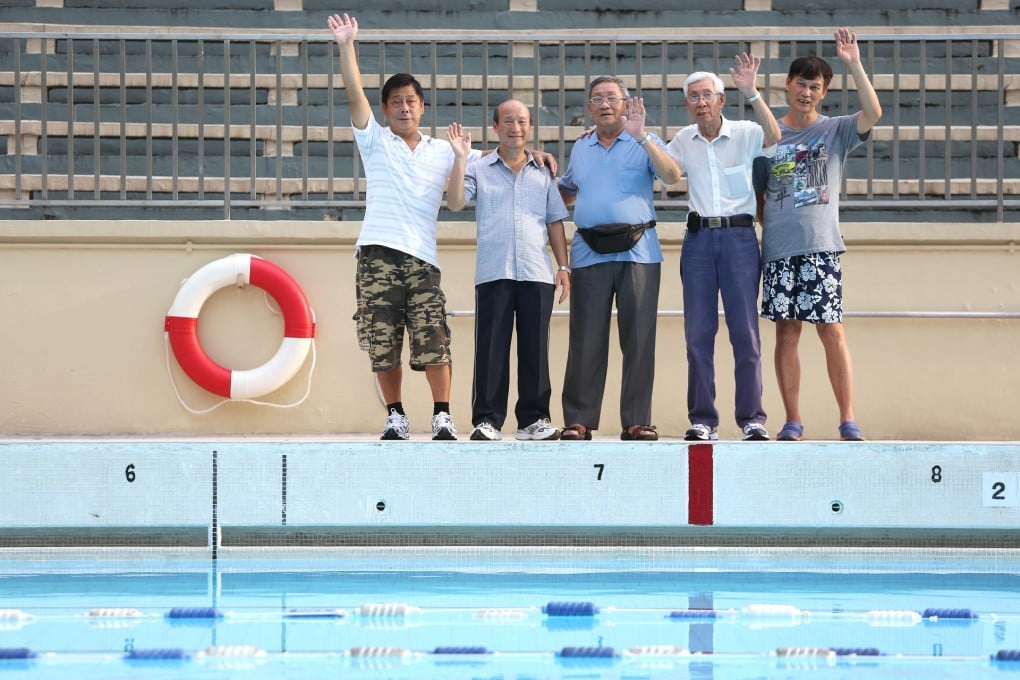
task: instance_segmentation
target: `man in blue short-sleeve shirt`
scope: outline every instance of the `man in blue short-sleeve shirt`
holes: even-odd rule
[[[620,406],[621,440],[654,440],[658,438],[651,417],[657,312],[662,254],[654,224],[653,187],[656,176],[669,185],[679,180],[679,167],[665,152],[661,139],[644,130],[645,109],[642,97],[630,98],[621,79],[603,75],[590,83],[588,110],[594,120],[596,131],[574,143],[567,171],[558,184],[566,204],[575,206],[574,221],[578,230],[571,243],[572,280],[568,355],[562,398],[565,427],[560,436],[564,440],[588,440],[599,427],[607,370],[611,319],[614,300],[618,313],[619,340],[623,356]],[[585,239],[585,233],[597,243],[600,239],[589,230],[609,224],[628,225],[645,231],[630,249],[601,253]]]

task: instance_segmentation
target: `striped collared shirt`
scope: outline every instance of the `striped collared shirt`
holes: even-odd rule
[[[414,151],[388,128],[380,126],[373,115],[364,130],[354,129],[354,135],[363,160],[367,182],[366,213],[356,246],[381,245],[406,253],[438,267],[436,236],[436,221],[454,158],[449,142],[423,134]],[[478,157],[480,152],[472,151],[471,159]]]
[[[515,174],[495,152],[470,164],[465,173],[465,200],[476,202],[476,217],[478,230],[475,284],[504,279],[554,284],[555,274],[548,251],[548,224],[564,219],[569,215],[549,170],[538,167],[530,153],[519,173]]]

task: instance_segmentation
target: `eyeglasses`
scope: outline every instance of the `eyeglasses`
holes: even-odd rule
[[[611,105],[615,105],[623,100],[623,98],[614,96],[604,97],[600,96],[590,97],[590,103],[597,106],[600,106],[604,103],[608,103]]]
[[[693,104],[698,104],[699,102],[712,103],[713,100],[719,96],[719,93],[706,93],[699,96],[697,95],[690,95],[686,97],[686,102]]]

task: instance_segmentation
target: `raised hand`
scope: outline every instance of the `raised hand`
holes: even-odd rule
[[[761,61],[761,57],[756,57],[749,53],[737,54],[735,60],[735,68],[728,69],[735,87],[746,97],[753,96],[756,92],[756,80],[757,74]]]
[[[337,43],[342,46],[348,43],[354,41],[358,32],[358,24],[356,19],[345,13],[342,17],[338,14],[334,14],[328,18],[327,23]]]
[[[622,118],[624,125],[624,129],[633,137],[640,139],[645,136],[644,129],[646,112],[642,97],[632,97],[627,100],[627,112]]]
[[[454,154],[459,160],[467,157],[471,150],[471,140],[470,133],[465,131],[460,123],[455,122],[448,125],[448,139],[453,149]]]
[[[857,41],[855,33],[847,28],[841,27],[834,33],[837,55],[842,62],[848,65],[861,61],[859,45]]]

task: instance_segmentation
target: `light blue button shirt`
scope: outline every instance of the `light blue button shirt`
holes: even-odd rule
[[[586,228],[609,223],[641,224],[656,219],[653,201],[655,170],[647,154],[634,138],[624,130],[607,149],[599,141],[596,133],[575,142],[570,157],[568,169],[558,183],[562,190],[575,196],[574,221],[576,228]],[[576,269],[604,262],[625,261],[646,264],[661,263],[663,258],[656,229],[648,229],[638,243],[630,250],[618,253],[606,254],[594,253],[580,235],[573,236],[571,248],[571,266]],[[665,148],[662,140],[653,134],[649,134],[650,142]]]
[[[515,174],[495,152],[469,164],[465,172],[465,201],[476,201],[476,218],[478,231],[475,284],[504,279],[555,284],[555,272],[548,250],[548,224],[568,218],[568,213],[554,180],[547,169],[538,167],[530,153],[519,173]]]

